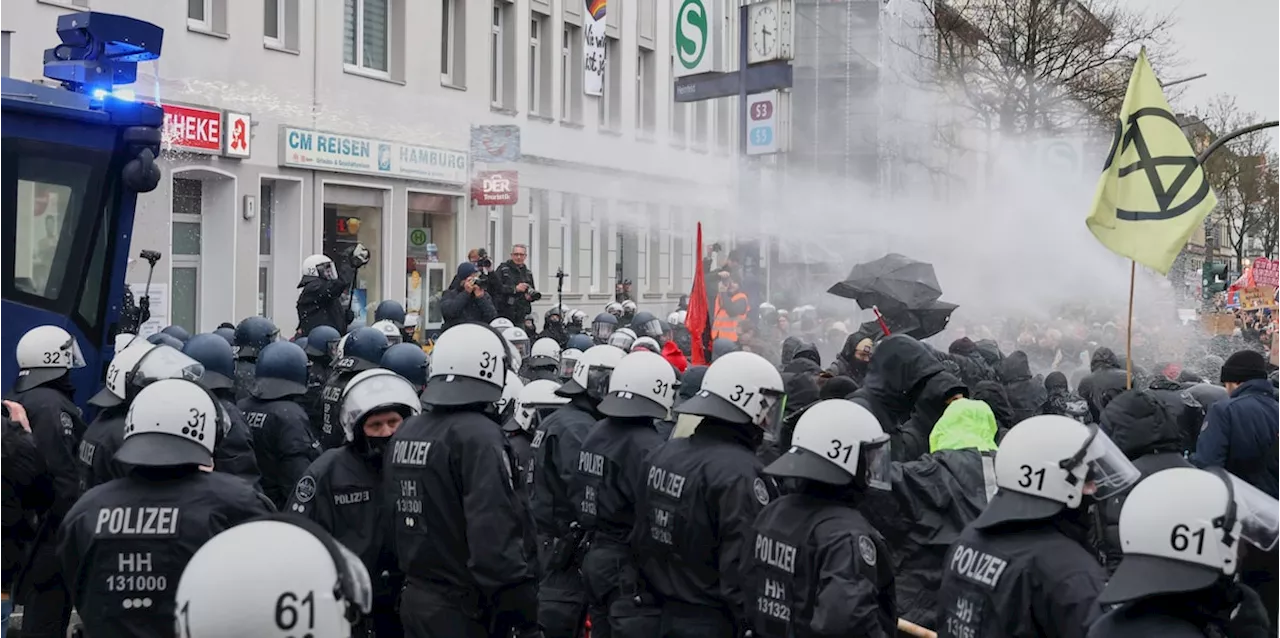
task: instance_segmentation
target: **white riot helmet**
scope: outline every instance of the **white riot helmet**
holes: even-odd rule
[[[575,348],[569,348],[561,351],[560,364],[560,372],[558,376],[567,380],[571,377],[576,366],[576,362],[581,358],[583,352]]]
[[[62,328],[50,325],[34,327],[25,333],[18,342],[16,350],[16,361],[19,369],[18,376],[13,386],[15,391],[22,392],[67,375],[68,369],[85,367],[85,362],[77,342],[71,334]]]
[[[609,302],[605,308],[605,312],[613,315],[616,317],[621,317],[623,313],[623,308],[622,304],[615,302]]]
[[[315,638],[349,638],[352,624],[372,608],[372,583],[362,560],[332,538],[330,534],[315,523],[301,517],[273,514],[231,527],[204,543],[188,562],[177,585],[175,600],[176,635],[193,638],[234,638],[271,635],[306,635]]]
[[[777,477],[800,478],[840,486],[851,483],[860,488],[869,487],[884,490],[891,490],[889,473],[891,460],[890,439],[884,432],[877,418],[862,405],[843,399],[827,399],[812,405],[801,415],[794,429],[791,448],[766,468],[765,472]]]
[[[403,342],[403,334],[395,322],[388,320],[382,320],[374,323],[371,327],[378,330],[383,333],[386,338],[389,345],[394,345]]]
[[[629,299],[622,302],[621,306],[624,314],[635,314],[638,308],[637,303]]]
[[[609,335],[606,343],[610,345],[618,348],[627,353],[638,337],[635,332],[629,328],[618,328]]]
[[[674,311],[669,313],[667,317],[667,323],[673,326],[685,323],[681,317],[681,311]]]
[[[1143,479],[1126,495],[1119,521],[1119,533],[1124,557],[1099,598],[1100,603],[1113,604],[1160,594],[1191,592],[1210,587],[1223,576],[1232,577],[1238,570],[1239,540],[1243,539],[1266,553],[1276,546],[1280,502],[1218,467],[1208,471],[1187,467],[1162,470]]]
[[[766,301],[761,303],[758,308],[760,312],[767,311],[776,311],[776,307],[771,303]]]
[[[421,403],[413,384],[393,371],[382,368],[375,368],[360,372],[349,381],[342,392],[339,419],[347,442],[354,440],[356,428],[361,427],[366,417],[373,413],[391,410],[397,411],[404,420],[421,412]]]
[[[508,344],[491,328],[476,324],[463,323],[446,330],[437,340],[432,352],[429,383],[422,395],[422,401],[430,405],[462,405],[476,403],[494,403],[500,399],[508,367]]]
[[[332,260],[328,257],[322,254],[314,254],[303,260],[302,271],[303,276],[313,276],[328,280],[336,280],[338,276],[336,268]]]
[[[630,349],[630,352],[645,351],[651,352],[655,354],[661,354],[661,347],[656,340],[650,337],[640,337],[635,340]]]
[[[553,366],[559,364],[561,357],[561,348],[556,340],[548,337],[542,337],[533,343],[530,354],[530,366]]]
[[[334,349],[334,352],[332,356],[333,361],[337,361],[345,357],[345,346],[351,334],[349,331],[348,333],[343,335],[338,341]]]
[[[134,396],[139,390],[153,382],[162,379],[183,379],[197,381],[203,376],[204,368],[198,361],[167,345],[151,345],[145,347],[139,342],[116,355],[108,369],[105,387],[90,399],[90,403],[99,407],[110,407],[119,405]]]
[[[497,330],[501,333],[505,330],[514,326],[513,322],[504,317],[499,317],[492,320],[489,325]]]
[[[534,425],[533,418],[538,412],[540,408],[556,408],[568,403],[569,399],[556,394],[559,384],[550,380],[535,380],[523,386],[517,399],[517,407],[515,415],[515,421],[523,430],[530,430]]]
[[[627,355],[619,361],[610,377],[607,396],[601,401],[598,408],[601,413],[613,417],[643,417],[667,419],[677,392],[678,384],[674,370],[664,358],[651,352],[639,351]]]
[[[503,338],[510,344],[516,348],[522,359],[529,356],[530,352],[530,341],[528,335],[522,328],[516,327],[509,327],[502,331]]]
[[[210,392],[193,380],[179,379],[162,379],[149,384],[138,392],[125,417],[124,439],[114,458],[119,462],[135,466],[154,466],[163,467],[189,465],[210,466],[213,462],[212,455],[218,430],[224,430],[225,416],[221,405]]]
[[[1062,415],[1042,415],[1029,418],[1012,427],[1002,440],[995,458],[997,491],[982,514],[973,523],[979,530],[1005,522],[1039,520],[1052,517],[1062,510],[1079,508],[1087,494],[1100,501],[1123,491],[1140,479],[1140,473],[1104,432]]]
[[[588,397],[598,400],[603,398],[608,389],[609,378],[613,370],[627,353],[611,345],[598,345],[590,348],[577,360],[571,377],[555,392],[561,396],[570,397],[586,393]]]
[[[509,408],[514,410],[516,402],[524,387],[523,381],[519,377],[514,371],[508,371],[504,385],[502,394],[496,405],[500,415],[506,414]]]
[[[580,309],[576,309],[569,313],[570,322],[580,325],[584,325],[588,317],[586,312]]]
[[[705,373],[700,391],[676,408],[679,413],[709,417],[743,425],[750,424],[767,430],[777,421],[783,406],[784,385],[779,370],[758,354],[739,351],[726,354],[715,360]]]

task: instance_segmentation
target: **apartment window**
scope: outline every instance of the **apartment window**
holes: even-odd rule
[[[599,223],[594,220],[591,223],[589,249],[589,258],[591,266],[591,275],[590,280],[592,292],[600,292],[600,284],[601,272],[600,261],[596,258],[600,253],[600,237]]]
[[[535,282],[539,282],[539,274],[543,268],[547,266],[545,249],[547,243],[543,234],[544,223],[547,219],[547,191],[531,188],[528,192],[529,204],[529,215],[527,219],[527,250],[528,254],[526,263]]]
[[[566,23],[562,31],[561,64],[561,103],[560,116],[563,121],[580,124],[582,117],[582,93],[581,84],[583,76],[581,54],[583,43],[580,27]]]
[[[661,207],[655,204],[648,204],[647,209],[648,228],[647,267],[646,292],[656,292],[661,290],[663,263],[662,258],[666,240],[669,234],[666,230]]]
[[[486,234],[486,248],[491,260],[495,260],[495,266],[503,261],[503,249],[504,247],[502,233],[503,227],[503,207],[495,206],[489,206]]]
[[[656,0],[639,0],[638,7],[639,36],[642,41],[647,40],[651,48],[656,34]]]
[[[685,290],[684,281],[684,275],[687,271],[685,267],[683,254],[685,241],[682,237],[681,231],[685,225],[681,208],[674,207],[670,209],[668,241],[669,261],[669,292],[679,292]]]
[[[506,0],[495,0],[492,7],[491,40],[491,106],[501,108],[514,108],[515,88],[514,84],[515,72],[515,52],[513,44],[514,24],[511,19],[514,14],[514,6]]]
[[[546,115],[549,111],[550,92],[546,90],[548,58],[545,54],[550,51],[550,43],[546,36],[545,27],[549,21],[547,16],[531,11],[529,46],[529,112]]]
[[[466,4],[465,0],[442,0],[441,39],[441,83],[465,89],[465,70]]]
[[[193,333],[198,332],[200,267],[202,247],[202,210],[203,186],[202,181],[175,177],[172,181],[171,222],[171,269],[170,312],[169,323],[181,326]]]
[[[621,122],[621,76],[620,71],[621,61],[614,59],[614,55],[621,50],[618,38],[605,37],[605,69],[602,95],[598,102],[600,128],[613,131],[619,131]]]
[[[345,0],[344,41],[344,62],[346,66],[380,75],[389,76],[390,26],[389,20],[391,0]]]
[[[222,35],[226,34],[227,11],[226,0],[188,0],[187,27],[191,30]],[[88,5],[87,0],[73,0],[69,4],[83,7]]]
[[[644,137],[651,137],[655,130],[656,108],[654,85],[655,68],[654,63],[654,52],[643,47],[638,48],[636,84],[637,88],[636,107],[636,129]]]
[[[285,15],[285,0],[264,0],[264,40],[269,44],[280,47],[284,47],[286,18]]]

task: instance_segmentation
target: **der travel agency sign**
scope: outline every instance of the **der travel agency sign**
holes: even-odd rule
[[[281,152],[280,162],[282,166],[463,185],[468,183],[468,154],[462,151],[406,144],[398,142],[289,127],[281,127]]]

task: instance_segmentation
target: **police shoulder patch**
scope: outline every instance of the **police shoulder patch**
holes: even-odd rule
[[[60,412],[60,422],[64,436],[74,436],[74,426],[72,417],[66,412]]]
[[[297,503],[304,504],[310,502],[315,496],[317,489],[316,483],[314,478],[310,476],[305,476],[300,479],[295,488],[294,498]]]
[[[861,558],[868,566],[875,567],[877,560],[877,550],[874,542],[868,535],[860,535],[858,539],[858,547]]]
[[[762,478],[757,477],[754,481],[753,486],[753,491],[756,498],[761,505],[768,505],[771,499],[770,494]]]

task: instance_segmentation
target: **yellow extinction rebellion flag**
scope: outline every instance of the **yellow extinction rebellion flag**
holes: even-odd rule
[[[1088,228],[1102,244],[1112,251],[1166,275],[1177,255],[1204,218],[1218,202],[1191,147],[1174,116],[1148,61],[1144,49],[1137,59],[1117,121],[1112,145],[1097,186],[1092,210],[1086,221]]]

